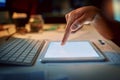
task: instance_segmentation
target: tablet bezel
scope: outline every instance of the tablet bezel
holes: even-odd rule
[[[97,53],[99,56],[100,57],[79,57],[75,58],[77,57],[63,58],[45,58],[45,55],[47,51],[50,44],[50,43],[55,42],[60,42],[58,41],[49,41],[47,45],[46,44],[46,48],[45,46],[43,52],[42,50],[41,60],[40,58],[41,62],[45,63],[49,63],[50,62],[51,63],[56,62],[54,63],[61,62],[100,62],[105,60],[105,58],[103,54],[100,50],[93,42],[89,41],[70,41],[66,43],[73,42],[88,42],[93,48]]]

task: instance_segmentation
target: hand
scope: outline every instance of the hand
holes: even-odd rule
[[[72,11],[70,13],[66,14],[66,22],[67,20],[66,30],[62,41],[61,45],[64,45],[68,38],[70,33],[72,32],[76,32],[77,30],[81,29],[83,25],[87,22],[89,22],[93,21],[96,15],[99,14],[99,9],[95,8],[97,7],[91,6],[85,6],[87,7],[82,7]]]

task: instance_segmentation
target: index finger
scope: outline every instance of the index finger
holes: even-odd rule
[[[71,32],[71,26],[73,22],[74,22],[76,18],[74,17],[77,17],[73,15],[72,12],[66,15],[66,19],[67,23],[65,33],[63,38],[62,41],[61,45],[65,45],[66,41],[67,41],[69,36]]]
[[[62,41],[61,45],[65,45],[66,41],[67,41],[69,36],[71,32],[70,26],[69,26],[65,28],[67,29],[66,30]]]

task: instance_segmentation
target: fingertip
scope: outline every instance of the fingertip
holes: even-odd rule
[[[61,43],[61,46],[64,46],[64,43]]]
[[[62,39],[61,46],[65,45],[65,43]]]

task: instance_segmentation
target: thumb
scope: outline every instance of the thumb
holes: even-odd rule
[[[89,24],[93,21],[89,19],[90,20],[87,19],[85,15],[82,16],[78,19],[74,21],[70,28],[72,32],[74,32],[82,28],[84,26],[82,25]]]

